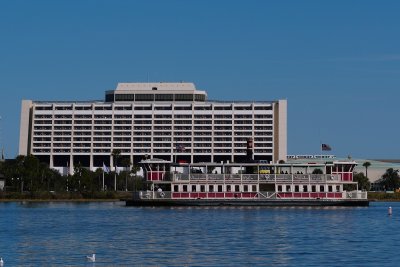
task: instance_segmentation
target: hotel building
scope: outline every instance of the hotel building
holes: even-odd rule
[[[79,164],[94,170],[105,165],[115,168],[112,155],[113,150],[119,150],[122,158],[128,158],[130,162],[135,163],[146,157],[179,162],[242,162],[246,160],[246,145],[249,138],[253,139],[254,145],[253,154],[255,160],[277,161],[286,160],[287,148],[287,100],[269,101],[208,101],[206,92],[197,90],[193,83],[119,83],[116,89],[105,92],[105,101],[82,101],[55,102],[23,100],[21,110],[19,154],[24,155],[32,154],[64,174],[72,171],[74,165]]]

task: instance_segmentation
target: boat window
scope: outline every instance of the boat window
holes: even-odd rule
[[[328,186],[328,191],[330,192],[334,191],[333,190],[332,186]]]
[[[322,184],[320,187],[320,192],[324,192],[325,190],[324,186]]]
[[[222,192],[222,185],[218,185],[218,192]]]
[[[203,192],[205,192],[205,185],[201,185],[200,187],[200,191]]]
[[[303,192],[308,192],[308,186],[307,185],[303,185]]]
[[[187,185],[183,185],[183,192],[187,192]]]
[[[174,185],[174,192],[178,192],[179,190],[179,186],[178,185]]]
[[[252,187],[252,191],[255,192],[257,192],[257,185],[253,185]]]
[[[214,185],[209,185],[209,192],[214,192]]]
[[[336,187],[336,191],[339,192],[340,192],[340,186],[338,184]]]
[[[244,185],[243,187],[243,191],[246,192],[248,192],[248,185]]]
[[[297,184],[295,187],[295,192],[299,192],[299,186]]]
[[[226,185],[226,190],[227,192],[231,192],[231,185]]]
[[[195,192],[196,192],[196,185],[192,185],[192,190],[190,191]]]
[[[239,185],[235,185],[235,192],[240,192],[240,186]]]
[[[316,192],[316,186],[314,185],[312,185],[312,192]]]
[[[278,185],[277,191],[280,192],[282,192],[282,186],[280,185]]]
[[[289,192],[291,192],[291,186],[289,185],[286,186],[286,191]]]

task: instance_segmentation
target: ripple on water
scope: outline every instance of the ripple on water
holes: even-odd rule
[[[279,208],[245,207],[139,208],[125,207],[120,203],[0,203],[1,218],[0,223],[0,251],[8,266],[89,266],[84,256],[96,253],[96,266],[322,266],[397,266],[400,256],[397,252],[397,243],[400,238],[400,204],[390,203],[393,209],[393,216],[387,216],[387,203],[373,203],[367,208],[328,208],[294,207]]]

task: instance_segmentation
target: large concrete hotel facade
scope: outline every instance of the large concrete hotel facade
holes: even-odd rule
[[[105,101],[71,102],[55,102],[23,100],[21,111],[19,155],[32,154],[64,174],[73,170],[73,166],[78,163],[93,170],[106,165],[114,169],[114,163],[111,155],[113,150],[119,149],[122,157],[130,158],[130,162],[136,163],[145,157],[165,159],[171,161],[202,162],[241,162],[246,160],[246,145],[249,138],[254,140],[254,159],[272,161],[286,160],[287,148],[287,100],[269,101],[208,101],[206,92],[197,90],[193,83],[119,83],[116,90],[106,91]]]

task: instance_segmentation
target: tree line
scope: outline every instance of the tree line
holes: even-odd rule
[[[375,185],[377,185],[378,189],[386,191],[394,191],[400,188],[400,181],[399,170],[395,170],[392,168],[390,168],[386,170],[386,171],[381,177],[380,179],[375,182]],[[359,189],[368,191],[371,190],[371,184],[368,178],[368,169],[371,165],[371,163],[367,161],[363,163],[363,167],[365,167],[365,175],[363,172],[357,173],[353,176],[353,181],[358,182],[358,187]]]
[[[111,191],[133,191],[136,187],[137,191],[141,188],[142,178],[137,176],[139,168],[136,164],[131,167],[130,162],[124,164],[124,170],[117,172],[114,171],[105,173],[102,168],[92,171],[84,167],[80,164],[75,165],[73,174],[63,176],[56,169],[51,169],[47,163],[40,162],[38,158],[33,155],[24,156],[20,155],[14,159],[0,162],[0,172],[5,176],[5,187],[6,191],[17,192],[73,192],[90,192]]]

